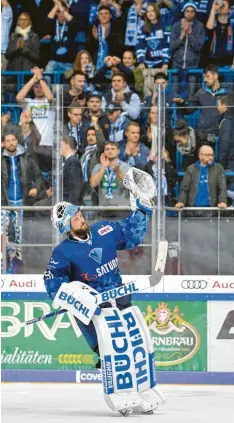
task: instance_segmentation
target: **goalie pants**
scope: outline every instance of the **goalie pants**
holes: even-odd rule
[[[97,352],[97,348],[98,344],[97,336],[95,328],[92,321],[89,325],[86,325],[80,321],[75,317],[78,326],[86,340],[88,344],[93,351]],[[125,309],[126,308],[131,307],[131,295],[127,295],[123,297],[116,300],[115,299],[116,305],[116,307],[121,310]],[[107,308],[112,306],[111,303],[105,303],[100,306],[102,308]]]

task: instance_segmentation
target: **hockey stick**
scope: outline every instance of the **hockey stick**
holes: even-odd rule
[[[151,276],[149,277],[150,285],[153,286],[157,285],[161,280],[161,279],[164,274],[167,257],[168,247],[168,242],[169,241],[165,240],[164,241],[160,241],[158,245],[158,253],[155,268]]]
[[[149,278],[149,286],[143,288],[137,287],[135,282],[131,282],[125,285],[120,286],[96,295],[96,301],[97,305],[100,305],[111,300],[119,299],[127,295],[142,291],[155,286],[160,282],[164,272],[167,257],[168,241],[160,241],[158,248],[158,254],[154,272]],[[52,317],[65,313],[68,310],[62,309],[52,312],[47,314],[43,316],[26,321],[20,324],[20,327],[24,327],[34,323],[38,323]]]

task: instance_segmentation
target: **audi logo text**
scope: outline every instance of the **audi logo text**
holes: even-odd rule
[[[205,289],[207,287],[208,283],[207,281],[203,280],[183,280],[181,284],[182,288],[185,289],[195,289],[193,290],[201,289]]]

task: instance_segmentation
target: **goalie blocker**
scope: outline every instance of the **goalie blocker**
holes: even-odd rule
[[[103,385],[105,401],[111,409],[126,414],[132,411],[139,413],[149,413],[156,409],[159,405],[165,401],[163,396],[156,387],[156,379],[154,351],[149,331],[144,319],[138,307],[134,306],[125,309],[121,311],[116,308],[103,309],[100,315],[93,317],[93,322],[97,333],[99,349],[102,367]]]

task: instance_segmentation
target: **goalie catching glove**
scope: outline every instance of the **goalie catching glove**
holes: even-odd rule
[[[138,209],[143,211],[149,214],[152,214],[152,209],[153,203],[152,199],[156,196],[156,189],[154,181],[152,177],[147,173],[137,168],[131,167],[123,179],[123,183],[126,188],[130,190],[130,201],[131,209],[134,211]]]

